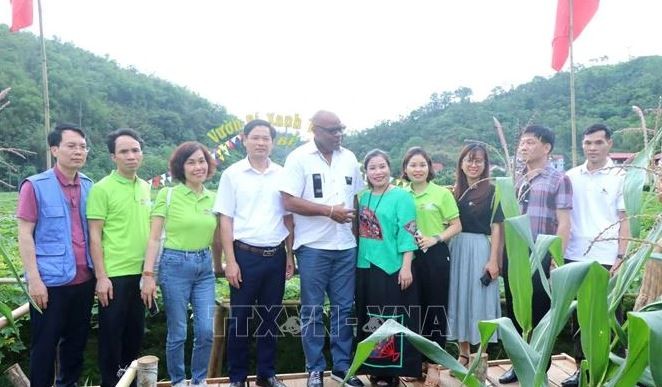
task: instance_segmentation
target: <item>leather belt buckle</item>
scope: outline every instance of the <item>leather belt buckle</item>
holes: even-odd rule
[[[262,251],[262,255],[265,257],[271,257],[275,256],[276,252],[278,248],[271,248],[269,249],[265,249]]]

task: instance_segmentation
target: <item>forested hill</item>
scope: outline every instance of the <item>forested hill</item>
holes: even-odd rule
[[[569,94],[569,72],[561,72],[550,78],[536,77],[530,82],[509,90],[495,88],[489,97],[480,102],[471,102],[472,91],[467,88],[432,95],[428,104],[412,112],[406,117],[394,122],[385,122],[375,127],[347,137],[344,143],[360,157],[373,148],[378,147],[390,153],[398,170],[403,153],[411,146],[421,145],[432,154],[434,161],[442,162],[452,170],[464,141],[470,139],[484,141],[500,149],[492,118],[496,117],[504,127],[511,151],[516,141],[519,130],[529,123],[543,124],[553,129],[557,134],[557,144],[554,153],[563,153],[567,167],[571,164],[571,140]],[[604,122],[614,129],[641,126],[639,118],[632,109],[633,104],[645,109],[655,109],[662,94],[662,56],[638,58],[622,64],[597,66],[579,69],[576,73],[576,112],[578,133],[593,122]],[[615,150],[626,151],[636,151],[642,147],[643,139],[641,132],[626,131],[614,135]],[[649,111],[646,115],[648,128],[654,128],[655,114]],[[581,160],[582,154],[579,148],[578,153]]]
[[[188,90],[152,76],[142,74],[131,68],[123,68],[109,58],[103,58],[58,40],[49,40],[46,45],[49,64],[49,82],[51,102],[51,123],[66,122],[79,123],[90,132],[90,142],[92,146],[84,172],[97,180],[114,167],[105,150],[104,138],[108,132],[120,127],[134,127],[142,133],[146,141],[145,162],[140,175],[148,178],[167,171],[167,159],[174,145],[186,140],[197,139],[208,143],[206,133],[230,118],[224,107],[213,104]],[[496,116],[503,124],[509,142],[513,145],[521,128],[531,122],[547,125],[558,133],[556,152],[564,154],[566,165],[570,165],[570,144],[569,73],[563,72],[548,79],[537,76],[530,82],[509,90],[495,88],[488,98],[480,102],[472,102],[472,91],[467,88],[433,94],[428,103],[396,122],[385,122],[375,127],[347,136],[344,143],[361,158],[370,149],[378,147],[388,151],[394,159],[394,174],[405,150],[414,145],[422,145],[432,153],[434,159],[452,168],[460,148],[466,139],[478,139],[498,147],[498,142],[491,118]],[[10,105],[0,113],[0,147],[14,147],[37,152],[26,162],[7,154],[0,155],[20,168],[16,174],[0,163],[0,179],[16,184],[17,180],[43,168],[46,145],[43,133],[43,108],[41,94],[41,60],[39,39],[30,33],[9,33],[7,26],[0,24],[0,90],[11,86]],[[662,93],[662,57],[642,57],[623,64],[582,68],[577,71],[577,123],[579,132],[589,124],[598,121],[605,122],[615,129],[641,126],[637,116],[632,110],[632,104],[647,109],[655,108]],[[641,148],[641,133],[619,134],[615,136],[615,150],[633,151]],[[654,127],[654,113],[647,113],[648,128]],[[287,149],[277,149],[281,155]]]
[[[92,146],[85,172],[97,180],[113,168],[104,141],[105,136],[109,131],[122,127],[131,127],[140,131],[146,142],[145,165],[140,175],[149,177],[166,172],[167,158],[173,146],[185,140],[199,139],[204,141],[207,132],[229,118],[224,107],[213,104],[188,90],[152,76],[144,75],[131,68],[123,68],[108,58],[102,58],[69,44],[50,39],[46,45],[48,59],[51,118],[52,123],[64,122],[79,123],[90,132]],[[11,86],[10,105],[0,113],[0,147],[14,147],[39,152],[26,163],[12,157],[13,162],[19,166],[20,172],[10,177],[6,168],[0,165],[0,179],[14,183],[18,178],[42,169],[45,164],[43,155],[46,147],[43,131],[43,108],[41,92],[41,60],[39,39],[30,33],[10,33],[6,25],[0,25],[0,90]]]

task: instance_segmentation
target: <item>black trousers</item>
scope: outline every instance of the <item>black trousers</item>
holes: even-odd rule
[[[53,385],[55,369],[54,365],[56,357],[60,360],[55,386],[75,386],[81,374],[83,365],[83,354],[89,333],[91,312],[94,296],[95,280],[90,280],[84,283],[70,286],[48,287],[48,301],[47,308],[40,313],[30,305],[31,334],[30,363],[30,382],[32,387],[49,387]]]
[[[418,282],[419,302],[421,309],[421,335],[437,343],[444,349],[446,342],[447,330],[448,289],[450,281],[450,254],[447,244],[443,242],[434,245],[424,253],[420,250],[415,250],[415,258],[412,263],[414,280]],[[430,361],[426,357],[424,361]]]
[[[282,304],[285,282],[285,266],[286,256],[284,248],[280,247],[274,256],[266,257],[250,252],[239,249],[235,243],[235,255],[241,271],[243,281],[239,290],[230,286],[231,300],[231,318],[229,322],[229,332],[227,340],[229,378],[233,382],[240,382],[247,379],[249,368],[249,345],[253,335],[256,339],[256,365],[257,375],[263,378],[270,378],[276,374],[277,338],[280,332],[277,322],[278,315],[282,310]],[[249,330],[251,320],[259,322],[254,335]]]
[[[535,327],[550,309],[551,305],[551,301],[542,284],[540,273],[537,271],[532,278],[533,285],[532,302],[532,326]],[[517,321],[514,314],[512,294],[510,290],[508,276],[508,262],[507,255],[504,250],[502,275],[504,280],[506,304],[507,315],[510,317],[516,329],[521,333],[522,329]],[[548,278],[550,273],[549,266],[551,262],[551,256],[548,254],[542,261],[542,266],[544,271],[544,275]]]
[[[144,330],[144,305],[140,296],[139,282],[142,275],[129,275],[110,278],[113,288],[113,298],[107,307],[99,307],[98,320],[99,318],[98,358],[102,387],[114,387],[119,380],[118,371],[127,367],[139,356]]]

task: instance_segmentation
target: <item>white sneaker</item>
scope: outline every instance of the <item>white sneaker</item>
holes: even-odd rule
[[[188,385],[186,381],[187,380],[183,380],[177,383],[173,384],[172,383],[172,387],[186,387]]]
[[[190,384],[190,387],[208,387],[207,383],[204,380],[199,383],[197,384]]]

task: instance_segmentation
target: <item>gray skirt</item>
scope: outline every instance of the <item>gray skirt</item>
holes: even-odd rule
[[[450,254],[451,258],[450,273],[448,331],[450,340],[454,340],[476,344],[480,343],[480,334],[477,325],[479,321],[500,318],[501,314],[498,279],[494,280],[487,286],[483,286],[480,280],[484,273],[484,269],[489,259],[490,251],[490,241],[486,235],[462,232],[450,241]],[[489,342],[497,342],[496,332]]]

